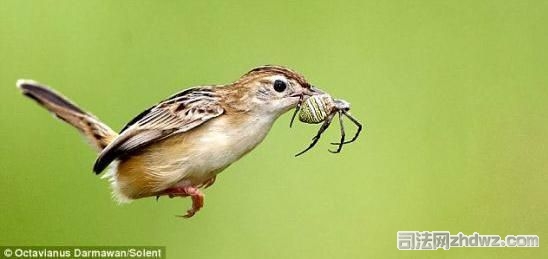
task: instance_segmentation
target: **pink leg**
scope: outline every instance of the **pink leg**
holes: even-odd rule
[[[191,186],[184,187],[178,187],[167,189],[164,193],[171,198],[178,197],[185,197],[190,196],[192,200],[192,208],[188,210],[186,215],[182,215],[182,217],[189,218],[191,217],[203,207],[204,203],[204,196],[198,188]]]
[[[208,180],[203,183],[201,187],[203,187],[205,189],[209,187],[214,184],[216,180],[216,176],[212,176],[214,177],[208,179]]]

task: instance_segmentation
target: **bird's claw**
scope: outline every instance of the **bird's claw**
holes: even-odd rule
[[[204,196],[202,192],[197,187],[189,186],[181,187],[173,188],[166,190],[166,194],[171,198],[176,197],[185,197],[190,196],[192,200],[192,206],[185,215],[176,215],[179,217],[189,218],[193,216],[203,207],[204,203]]]

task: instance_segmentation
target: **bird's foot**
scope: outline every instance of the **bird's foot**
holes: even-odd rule
[[[202,192],[196,187],[190,186],[185,187],[177,187],[168,189],[164,192],[171,198],[178,197],[186,197],[190,196],[192,200],[192,206],[185,215],[178,215],[181,217],[190,218],[203,207],[204,203],[204,196]]]

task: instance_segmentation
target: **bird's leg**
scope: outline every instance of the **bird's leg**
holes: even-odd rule
[[[216,180],[216,176],[214,176],[210,178],[203,183],[201,187],[203,187],[205,189],[209,187],[214,184]]]
[[[185,186],[183,187],[176,187],[167,189],[167,190],[163,192],[171,198],[178,197],[185,197],[190,196],[192,200],[192,208],[188,210],[186,215],[182,215],[182,217],[189,218],[191,217],[203,207],[204,203],[204,196],[202,192],[197,187],[191,186]]]
[[[188,210],[187,209],[187,214],[182,217],[189,218],[191,217],[204,206],[204,196],[198,188],[192,187],[186,187],[185,190],[186,193],[191,196],[192,202],[192,208]]]

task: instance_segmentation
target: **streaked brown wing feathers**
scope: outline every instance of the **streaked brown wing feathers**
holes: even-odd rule
[[[115,159],[125,154],[128,154],[140,148],[178,133],[182,133],[190,130],[217,116],[223,114],[224,110],[218,103],[219,98],[208,88],[198,88],[184,91],[165,100],[148,110],[148,112],[138,115],[139,118],[132,120],[122,131],[119,137],[117,138],[101,152],[94,166],[94,170],[97,174],[102,171]]]

